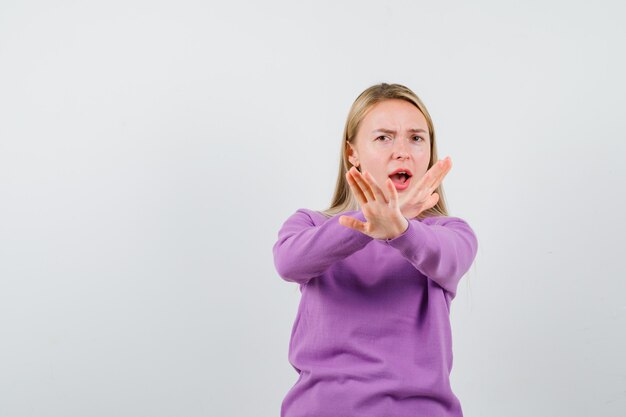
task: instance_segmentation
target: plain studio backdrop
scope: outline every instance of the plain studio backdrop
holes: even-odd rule
[[[412,88],[426,104],[434,120],[440,155],[452,157],[453,166],[443,183],[451,215],[466,219],[478,236],[480,252],[461,283],[451,311],[454,359],[451,383],[467,417],[588,416],[626,416],[626,277],[624,272],[625,226],[626,81],[624,2],[611,1],[454,2],[255,2],[219,4],[205,1],[1,1],[0,10],[0,417],[44,416],[278,416],[282,399],[298,377],[287,358],[290,333],[300,297],[298,286],[281,279],[274,268],[272,250],[281,224],[299,208],[326,209],[336,182],[342,130],[351,103],[362,90],[379,82],[400,83]]]

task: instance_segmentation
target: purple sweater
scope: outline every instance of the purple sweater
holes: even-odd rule
[[[394,239],[375,239],[338,223],[339,214],[327,219],[322,213],[306,209],[299,209],[282,224],[273,251],[275,267],[282,279],[300,284],[301,298],[291,335],[288,359],[300,376],[282,401],[281,417],[457,417],[463,415],[460,402],[451,389],[449,378],[453,360],[449,311],[460,279],[469,270],[477,251],[477,239],[469,225],[461,218],[439,216],[419,220],[410,218],[408,229]],[[366,221],[362,212],[358,210],[341,213]]]

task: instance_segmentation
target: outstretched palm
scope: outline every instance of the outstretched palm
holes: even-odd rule
[[[363,222],[352,217],[343,215],[339,217],[339,223],[347,227],[352,228],[377,239],[390,239],[399,235],[406,230],[409,221],[403,217],[398,204],[398,195],[394,185],[390,179],[386,180],[386,185],[390,194],[390,199],[382,190],[371,175],[367,171],[362,174],[353,167],[345,174],[350,187],[361,207],[367,222]]]

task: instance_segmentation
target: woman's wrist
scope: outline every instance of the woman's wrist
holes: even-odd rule
[[[396,228],[397,232],[394,232],[392,236],[385,239],[383,240],[391,240],[396,238],[400,236],[405,233],[408,229],[409,225],[409,221],[406,217],[402,216],[401,215],[401,219],[398,224],[398,227]]]
[[[397,236],[404,234],[408,229],[409,225],[409,221],[406,217],[402,216],[402,222],[401,233]]]

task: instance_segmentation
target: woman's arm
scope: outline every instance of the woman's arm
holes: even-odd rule
[[[274,264],[279,275],[287,281],[303,284],[312,278],[320,275],[334,263],[365,247],[373,238],[358,231],[346,227],[338,223],[339,215],[328,218],[321,226],[315,226],[306,209],[299,209],[285,221],[278,233],[278,241],[273,245]],[[341,215],[348,215],[366,221],[363,214],[360,210],[341,213]]]
[[[422,221],[415,219],[409,219],[409,225],[405,232],[395,238],[383,240],[389,245],[399,250],[402,255],[418,270],[454,296],[456,292],[458,283],[462,277],[469,269],[477,253],[478,243],[475,234],[469,225],[464,220],[457,217],[443,217],[427,218]]]

